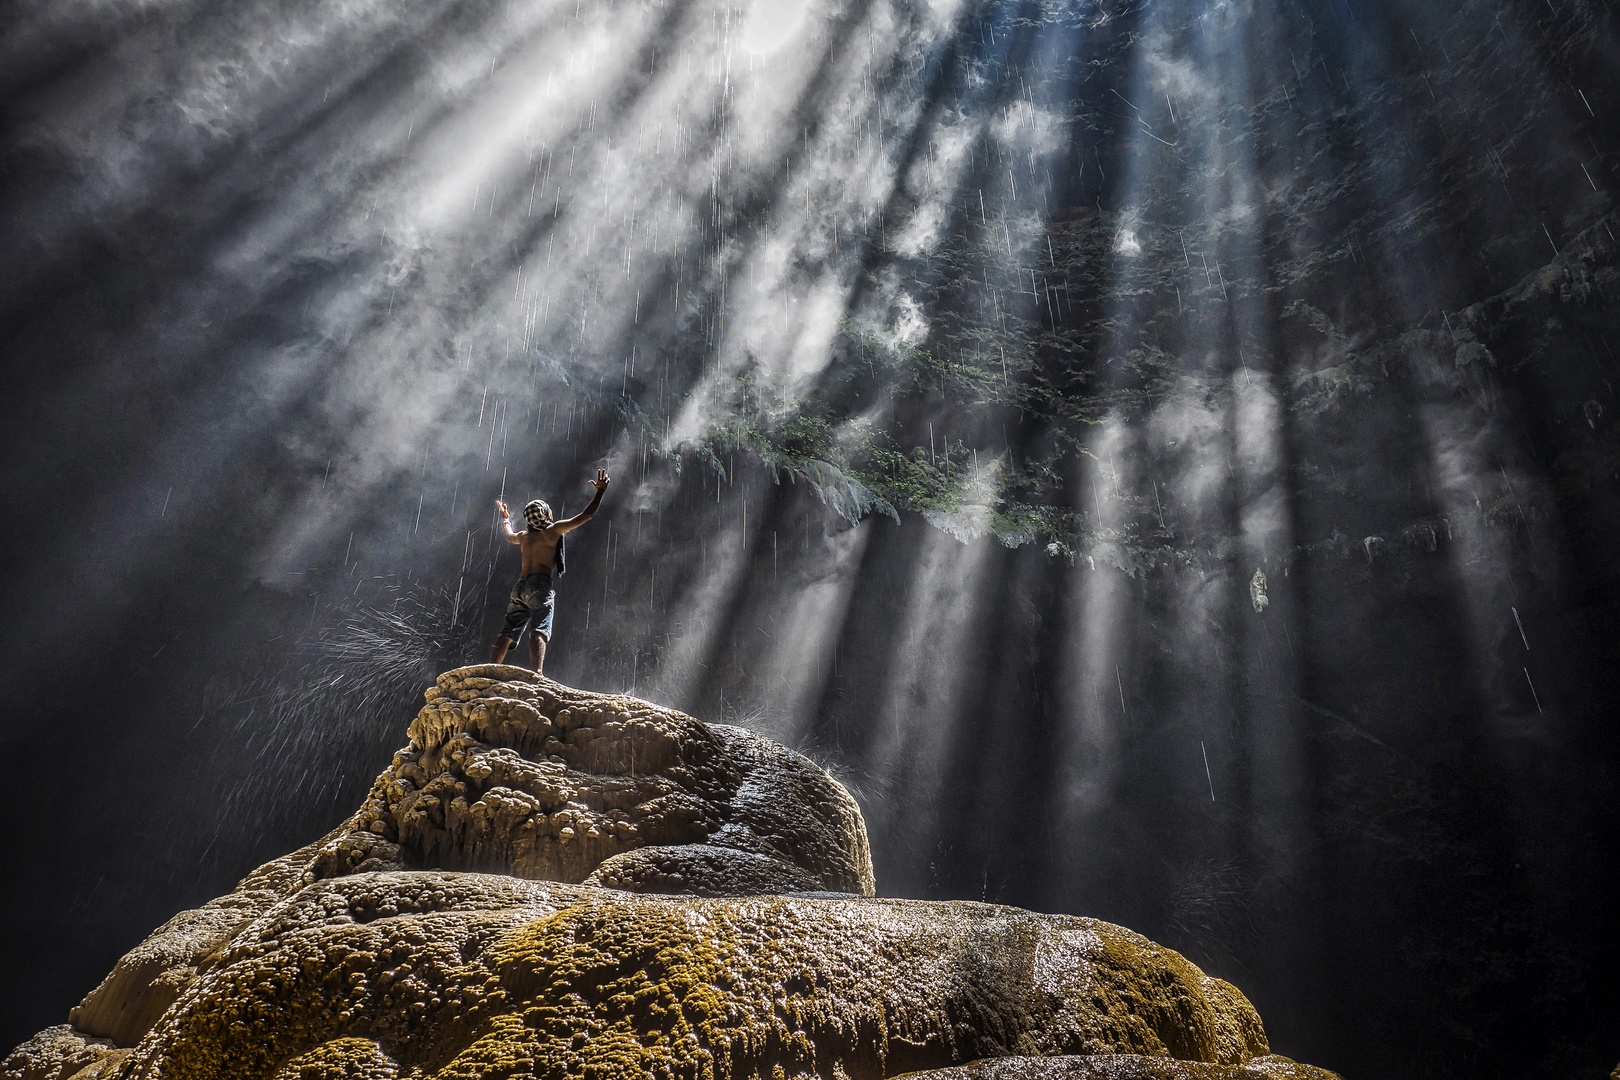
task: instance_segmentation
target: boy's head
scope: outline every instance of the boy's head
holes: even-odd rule
[[[523,515],[529,527],[537,531],[547,528],[553,524],[553,516],[552,511],[548,504],[541,500],[535,499],[526,504],[523,510]]]

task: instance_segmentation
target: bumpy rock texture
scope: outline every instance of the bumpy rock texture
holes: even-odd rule
[[[1133,932],[1092,920],[980,904],[877,900],[861,815],[848,793],[810,762],[745,731],[711,726],[640,700],[580,693],[515,668],[485,665],[443,675],[360,812],[328,837],[256,870],[232,894],[175,917],[129,954],[61,1027],[45,1030],[0,1064],[6,1080],[78,1080],[549,1077],[881,1077],[930,1068],[940,1076],[1250,1079],[1331,1075],[1271,1056],[1260,1019],[1239,991]]]
[[[1323,1071],[1274,1054],[1256,1058],[1237,1068],[1167,1058],[1125,1054],[1039,1057],[1013,1056],[978,1061],[967,1065],[907,1074],[902,1080],[1308,1080],[1325,1076]]]
[[[499,872],[532,879],[579,882],[594,874],[596,883],[639,890],[710,892],[722,878],[745,882],[745,892],[808,888],[873,894],[873,873],[860,811],[846,791],[808,760],[746,730],[712,725],[641,700],[576,691],[517,667],[489,665],[455,670],[441,676],[409,730],[410,745],[396,754],[348,833],[324,847],[314,876],[399,865]],[[703,844],[701,862],[714,870],[687,883],[681,868],[697,866],[685,845]]]
[[[117,1049],[110,1040],[90,1038],[69,1025],[60,1025],[44,1030],[15,1050],[0,1067],[6,1077],[18,1080],[60,1080],[70,1077],[80,1080],[90,1080],[108,1075],[131,1054],[129,1048]]]

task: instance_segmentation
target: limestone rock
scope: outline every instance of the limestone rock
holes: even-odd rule
[[[90,1037],[68,1025],[60,1025],[44,1030],[14,1050],[0,1065],[0,1075],[10,1080],[92,1080],[101,1075],[110,1075],[103,1066],[117,1066],[130,1052],[116,1049],[110,1040]]]
[[[1131,1054],[1175,1057],[1236,1068],[1269,1052],[1259,1018],[1239,992],[1137,934],[1093,919],[1038,914],[986,904],[859,899],[642,897],[614,890],[465,873],[395,872],[354,875],[312,883],[237,935],[134,1052],[119,1078],[274,1078],[304,1075],[457,1077],[527,1075],[710,1075],[716,1080],[772,1075],[877,1077],[998,1055]],[[1232,1072],[1144,1075],[1244,1078],[1263,1075]]]
[[[117,962],[112,972],[68,1016],[76,1031],[126,1048],[136,1044],[197,974],[197,966],[241,928],[302,885],[306,869],[324,847],[346,830],[340,829],[322,840],[261,866],[242,881],[233,892],[196,909],[177,914]],[[0,1070],[0,1077],[10,1078],[10,1074]]]
[[[402,865],[505,873],[538,880],[582,882],[605,861],[641,848],[696,844],[759,856],[803,871],[791,879],[799,885],[872,895],[874,881],[863,821],[850,794],[808,760],[749,731],[709,724],[639,699],[574,690],[515,666],[484,665],[447,672],[427,694],[428,702],[409,727],[410,742],[378,780],[353,826],[366,840],[344,839],[353,851],[333,854],[313,870],[312,877]],[[705,885],[688,877],[681,891],[720,892],[720,878]],[[618,888],[633,888],[652,878],[643,872],[622,874]]]
[[[782,860],[763,855],[704,844],[693,844],[636,849],[607,859],[584,882],[639,893],[690,893],[702,896],[725,896],[817,892],[820,883],[806,871]]]
[[[874,881],[864,825],[853,797],[812,762],[749,731],[707,724],[637,698],[574,690],[512,665],[482,665],[447,671],[426,693],[427,703],[408,728],[409,743],[378,778],[360,812],[322,839],[253,871],[233,892],[198,909],[180,913],[131,951],[68,1017],[78,1033],[133,1047],[232,935],[309,882],[362,872],[436,867],[493,871],[531,879],[582,881],[625,890],[710,896],[824,890],[872,895]]]
[[[483,664],[442,675],[359,813],[324,838],[255,870],[230,894],[173,918],[123,959],[61,1026],[42,1033],[0,1063],[0,1080],[417,1080],[520,1076],[701,1077],[705,1080],[879,1077],[932,1068],[939,1080],[1108,1077],[1114,1080],[1319,1080],[1330,1075],[1271,1056],[1259,1017],[1239,991],[1133,932],[1085,918],[1041,915],[989,904],[877,900],[863,821],[850,794],[806,759],[747,731],[710,725],[642,700],[575,691],[518,668]]]
[[[1191,1062],[1161,1057],[1127,1054],[1110,1055],[1037,1057],[1014,1056],[982,1060],[965,1065],[906,1074],[895,1080],[1333,1080],[1334,1074],[1278,1056],[1266,1055],[1237,1066]]]

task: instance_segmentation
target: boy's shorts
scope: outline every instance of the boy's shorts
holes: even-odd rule
[[[533,631],[549,642],[552,630],[554,610],[554,591],[550,574],[542,571],[521,577],[512,590],[501,636],[516,642],[526,627],[533,625]]]

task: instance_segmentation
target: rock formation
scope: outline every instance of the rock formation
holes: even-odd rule
[[[1234,1068],[1164,1057],[1128,1054],[1104,1054],[1100,1055],[1042,1057],[1012,1056],[984,1059],[966,1065],[912,1073],[896,1080],[1282,1080],[1293,1077],[1319,1077],[1331,1075],[1282,1057],[1269,1055],[1252,1059],[1243,1066]]]
[[[939,1080],[1328,1078],[1332,1075],[1270,1055],[1260,1018],[1239,991],[1135,933],[1097,921],[982,904],[876,899],[863,821],[849,793],[809,761],[746,731],[710,725],[637,699],[577,692],[518,668],[481,665],[444,674],[360,811],[326,838],[255,870],[230,894],[172,919],[126,956],[61,1026],[40,1033],[0,1064],[5,1080],[77,1080],[552,1077],[883,1077],[912,1072]]]
[[[531,879],[599,884],[635,891],[693,892],[703,895],[813,889],[873,894],[873,872],[859,808],[844,789],[806,759],[744,729],[711,725],[638,699],[575,691],[520,668],[490,665],[450,671],[426,692],[427,703],[407,730],[410,741],[376,783],[366,804],[345,830],[322,846],[311,873],[315,879],[358,870],[429,866],[502,873]]]

